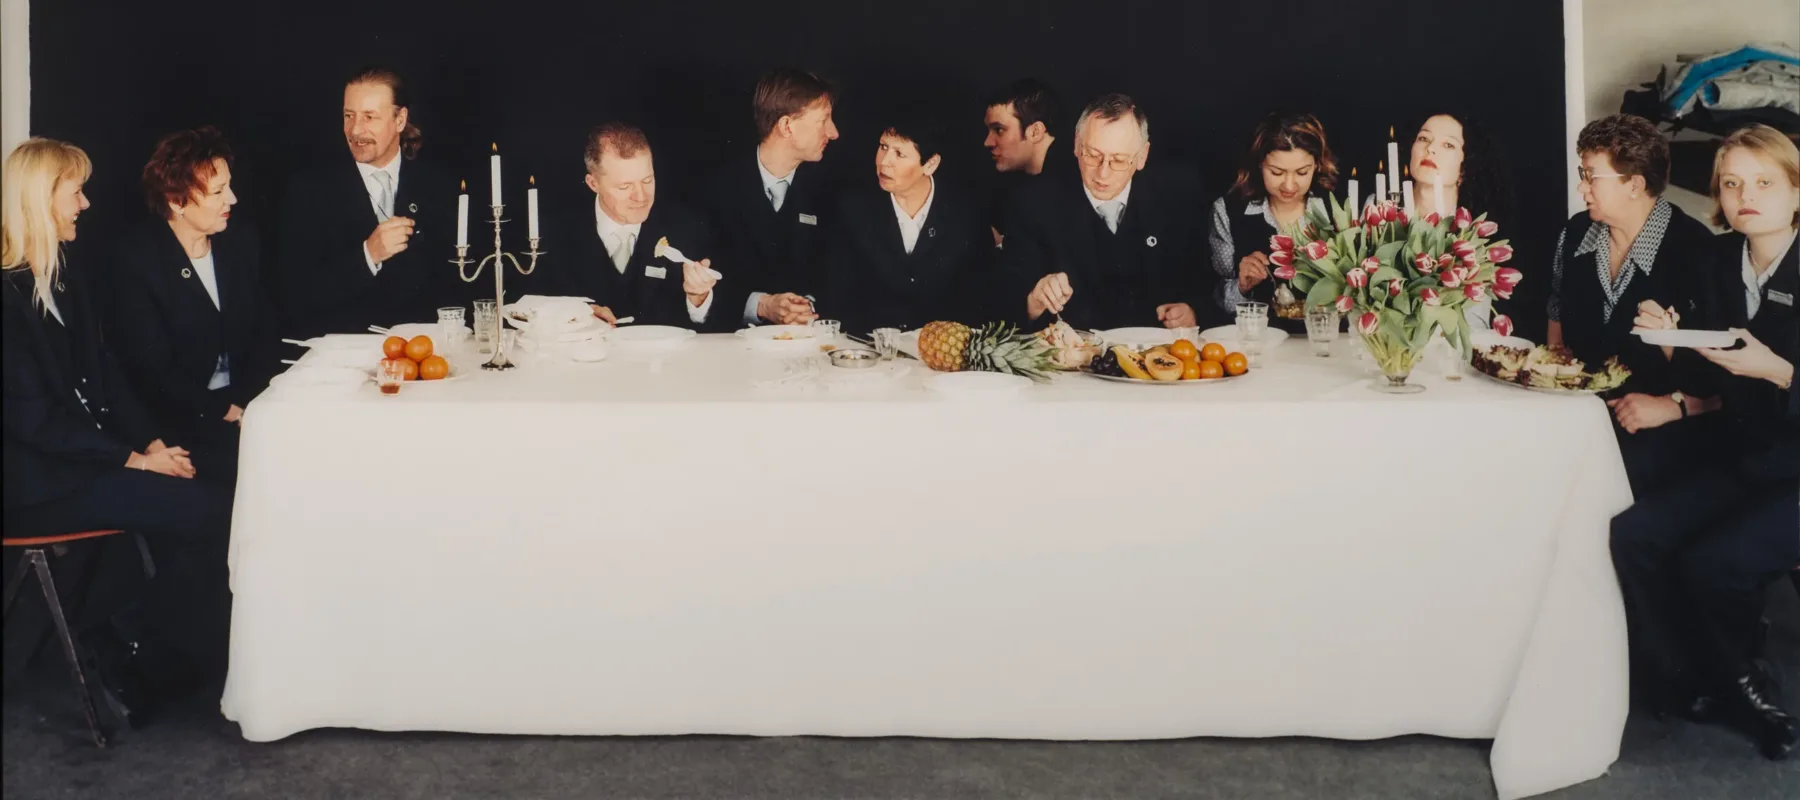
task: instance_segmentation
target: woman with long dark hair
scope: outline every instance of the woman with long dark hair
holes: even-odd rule
[[[1213,203],[1210,238],[1213,267],[1220,280],[1214,295],[1215,304],[1229,318],[1238,303],[1248,301],[1273,302],[1278,292],[1277,284],[1284,284],[1269,256],[1271,237],[1294,229],[1302,223],[1309,207],[1336,187],[1337,167],[1321,123],[1314,115],[1271,113],[1258,123],[1229,191]],[[1305,321],[1276,318],[1271,323],[1303,332]]]

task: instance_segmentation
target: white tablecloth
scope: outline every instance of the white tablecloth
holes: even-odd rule
[[[1244,380],[1210,386],[1137,387],[1068,374],[1012,403],[946,403],[917,387],[924,370],[857,392],[754,385],[783,368],[730,336],[705,336],[655,364],[617,354],[601,364],[536,364],[380,397],[372,384],[347,397],[274,390],[252,403],[245,420],[231,559],[235,606],[224,712],[257,742],[319,727],[547,734],[717,734],[1121,739],[1297,735],[1365,739],[1412,733],[1495,739],[1490,760],[1500,798],[1523,797],[1598,777],[1616,757],[1627,710],[1625,624],[1607,550],[1608,519],[1631,500],[1601,401],[1530,393],[1472,377],[1405,397],[1371,392],[1350,358],[1312,359],[1301,340],[1287,342]]]

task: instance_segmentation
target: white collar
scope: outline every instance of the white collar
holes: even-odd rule
[[[1119,202],[1121,209],[1129,204],[1129,198],[1135,178],[1132,179],[1111,201],[1102,201],[1097,199],[1086,186],[1084,181],[1082,185],[1084,194],[1097,213],[1104,202]]]
[[[1794,246],[1797,239],[1800,239],[1800,231],[1796,231],[1789,237],[1786,245],[1771,263],[1769,268],[1757,275],[1751,255],[1750,244],[1747,238],[1743,249],[1743,258],[1742,263],[1747,286],[1753,275],[1758,288],[1766,285],[1785,259]]]
[[[791,188],[794,177],[798,170],[798,166],[786,176],[775,176],[764,166],[761,160],[759,151],[756,156],[756,161],[763,186],[766,191],[771,190],[778,182],[787,181]]]
[[[359,172],[367,179],[377,172],[385,172],[389,174],[397,191],[401,162],[405,159],[397,152],[386,166],[378,167],[361,162],[355,162]]]
[[[896,195],[890,193],[890,199],[897,217],[902,224],[920,224],[928,217],[935,195],[935,180],[927,175],[927,180],[931,182],[926,200],[921,206],[916,214],[910,216],[905,212]]]
[[[597,195],[594,206],[597,233],[604,243],[611,236],[621,236],[625,234],[640,235],[642,223],[632,224],[621,223],[615,220],[606,213],[601,206]]]

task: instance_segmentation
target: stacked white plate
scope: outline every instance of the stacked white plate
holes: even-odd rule
[[[1161,345],[1173,344],[1175,337],[1174,331],[1165,328],[1143,327],[1128,327],[1105,330],[1099,332],[1105,345],[1122,345],[1133,349],[1142,350]]]
[[[1202,332],[1201,336],[1207,343],[1218,342],[1229,350],[1240,349],[1240,338],[1235,325],[1213,327]],[[1288,332],[1278,328],[1270,327],[1265,330],[1263,337],[1263,347],[1265,352],[1277,346],[1289,338]]]
[[[735,335],[744,340],[752,350],[764,352],[792,355],[798,355],[817,351],[814,332],[809,325],[768,325],[740,329]]]

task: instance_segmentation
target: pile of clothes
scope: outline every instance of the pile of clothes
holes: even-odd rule
[[[1702,55],[1679,55],[1674,62],[1665,64],[1654,82],[1646,85],[1646,91],[1628,94],[1624,110],[1650,118],[1708,130],[1718,127],[1733,128],[1752,122],[1762,122],[1790,133],[1800,132],[1800,53],[1790,46],[1779,44],[1748,44],[1735,49]]]

